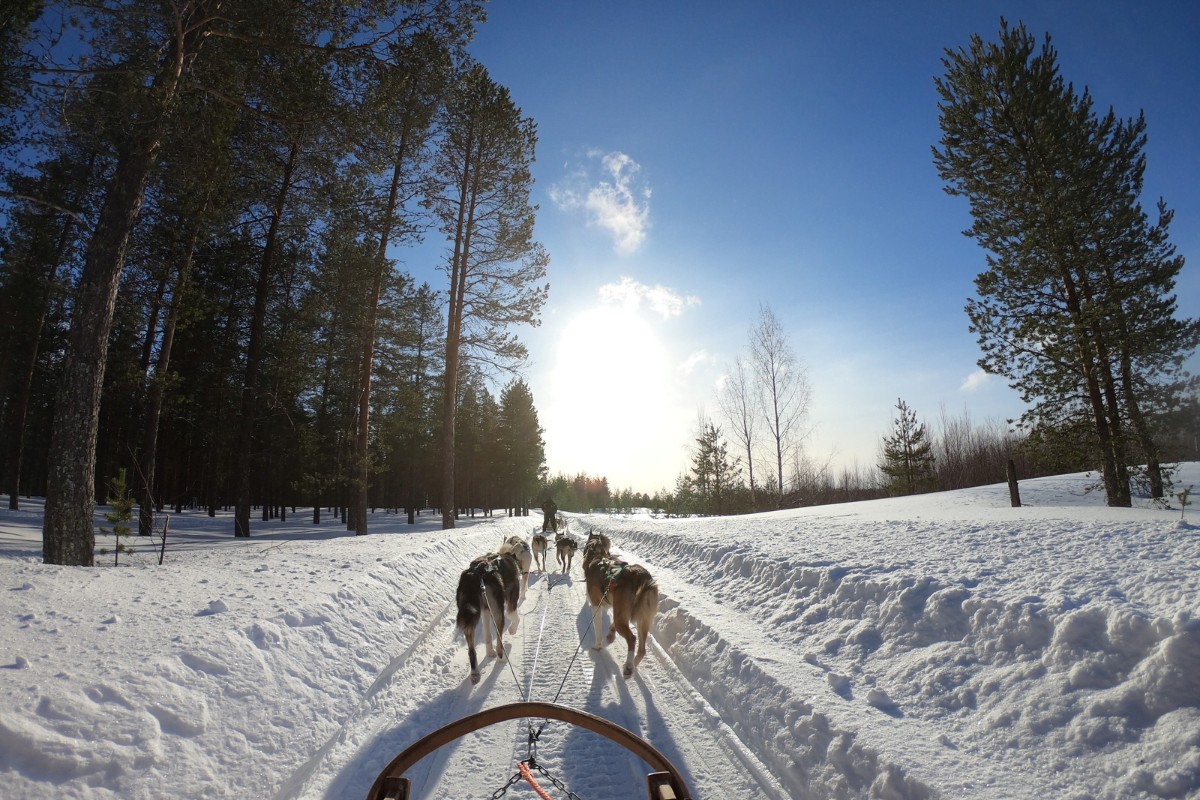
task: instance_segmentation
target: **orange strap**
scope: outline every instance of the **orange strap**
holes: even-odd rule
[[[553,800],[539,785],[534,778],[533,775],[526,762],[523,761],[518,763],[519,770],[523,777],[543,800]]]

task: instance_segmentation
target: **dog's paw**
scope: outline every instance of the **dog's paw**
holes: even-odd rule
[[[472,685],[476,685],[480,682],[481,674],[477,672],[472,672],[470,675],[470,680]]]
[[[623,671],[623,676],[627,679],[631,678],[634,672],[634,666],[630,664],[625,664]]]
[[[592,649],[596,651],[599,651],[603,649],[603,645],[599,643],[598,643],[594,645]]]
[[[511,634],[515,634],[518,628],[518,624],[515,622],[509,626],[508,632]]]

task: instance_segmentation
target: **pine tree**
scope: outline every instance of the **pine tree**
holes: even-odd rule
[[[924,423],[918,423],[916,412],[908,407],[904,401],[898,399],[896,407],[899,415],[893,419],[892,435],[884,437],[881,452],[880,470],[890,479],[888,488],[891,494],[911,495],[930,487],[936,479],[934,471],[934,459],[931,442]]]
[[[135,550],[127,547],[122,541],[123,537],[128,538],[131,534],[132,511],[135,499],[129,493],[125,470],[121,469],[110,482],[111,491],[106,503],[112,508],[103,514],[105,520],[113,525],[112,529],[101,528],[101,533],[113,533],[116,543],[114,549],[114,566],[119,564],[119,553],[135,554]],[[101,548],[101,554],[107,554],[107,549]]]
[[[442,498],[443,528],[454,528],[455,488],[455,416],[461,358],[464,354],[494,366],[512,366],[525,360],[526,350],[509,329],[518,323],[536,325],[549,288],[538,283],[545,277],[548,255],[532,237],[536,207],[529,204],[537,126],[513,103],[506,88],[494,82],[482,66],[476,65],[466,72],[453,89],[442,125],[446,133],[433,162],[440,191],[428,199],[451,246],[444,269],[449,278],[442,432],[443,476]]]
[[[951,194],[967,196],[975,222],[969,232],[989,253],[987,270],[975,278],[979,299],[968,300],[967,311],[983,352],[979,365],[987,372],[1004,375],[1032,407],[1022,418],[1039,439],[1072,446],[1078,459],[1094,454],[1100,463],[1108,505],[1127,506],[1131,503],[1129,470],[1137,448],[1148,462],[1154,492],[1162,495],[1161,476],[1147,410],[1161,385],[1198,341],[1196,322],[1174,320],[1173,281],[1183,263],[1165,241],[1170,214],[1162,207],[1158,226],[1150,226],[1138,202],[1144,168],[1145,119],[1119,120],[1113,111],[1097,117],[1088,91],[1078,94],[1060,75],[1048,35],[1040,49],[1022,24],[1012,29],[1002,20],[998,44],[973,36],[968,50],[947,51],[945,75],[936,81],[941,103],[942,150],[934,149],[934,161]],[[1085,418],[1090,421],[1085,437],[1054,432],[1082,431]]]
[[[729,458],[727,444],[722,435],[721,429],[709,420],[701,417],[692,458],[691,474],[689,481],[692,492],[705,513],[718,515],[727,513],[729,500],[740,478],[739,458]]]

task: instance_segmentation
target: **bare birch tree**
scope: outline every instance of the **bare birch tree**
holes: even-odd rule
[[[777,508],[781,505],[785,489],[783,469],[785,457],[801,444],[808,433],[806,423],[812,399],[812,391],[805,366],[794,353],[782,324],[768,305],[762,304],[759,311],[759,318],[749,335],[758,409],[766,424],[769,438],[774,444],[777,486]]]
[[[722,413],[729,424],[731,435],[746,455],[751,506],[756,508],[755,497],[755,484],[753,468],[753,449],[758,440],[758,414],[756,404],[756,393],[753,375],[748,373],[747,366],[743,358],[739,355],[727,370],[724,381],[718,393],[718,403]]]

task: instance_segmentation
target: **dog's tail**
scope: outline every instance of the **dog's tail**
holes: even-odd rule
[[[630,618],[637,626],[639,633],[644,630],[648,633],[652,626],[658,611],[659,603],[659,590],[656,582],[647,574],[646,579],[637,589],[632,606]]]

